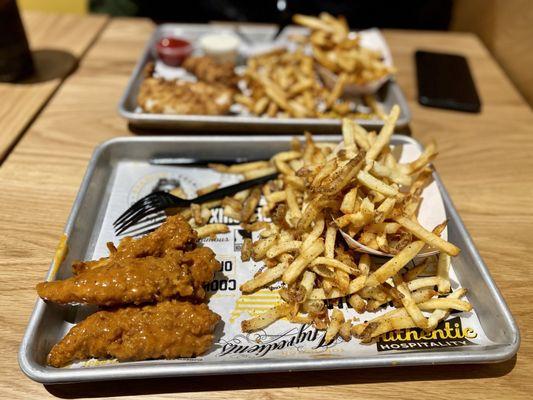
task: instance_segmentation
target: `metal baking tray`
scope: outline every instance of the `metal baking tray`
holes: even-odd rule
[[[250,116],[226,115],[216,116],[194,115],[157,114],[143,112],[138,109],[137,97],[143,78],[143,69],[148,62],[154,61],[153,46],[161,37],[171,34],[185,37],[193,41],[201,36],[214,30],[217,25],[197,24],[163,24],[158,26],[148,41],[143,53],[134,70],[118,107],[119,114],[129,121],[132,127],[142,129],[157,129],[175,131],[221,131],[268,133],[300,133],[304,130],[309,129],[316,133],[337,133],[341,123],[341,119],[287,118],[273,118]],[[392,78],[377,93],[378,100],[382,105],[387,114],[395,103],[401,107],[401,112],[396,124],[397,127],[404,127],[410,122],[411,116],[407,102],[403,93],[396,81]],[[258,27],[248,26],[241,29],[251,41],[266,42],[273,36],[275,29],[264,27]],[[356,119],[357,123],[367,128],[374,129],[383,127],[383,121],[376,119]],[[284,36],[285,30],[280,36]],[[288,31],[291,27],[284,29]]]
[[[479,322],[491,345],[385,352],[353,357],[334,353],[328,358],[286,356],[277,358],[197,360],[157,360],[59,369],[46,366],[45,359],[51,347],[63,337],[71,323],[82,319],[87,313],[75,307],[60,307],[38,299],[19,350],[19,364],[24,373],[34,380],[45,383],[56,383],[124,379],[217,374],[233,374],[286,371],[376,367],[465,363],[483,363],[503,361],[513,356],[518,350],[520,339],[518,328],[506,304],[482,260],[437,173],[435,179],[442,194],[448,219],[448,238],[463,250],[454,260],[453,268],[460,283],[469,290],[468,299],[474,306]],[[128,170],[149,165],[148,160],[156,155],[171,154],[181,157],[223,159],[232,159],[239,157],[268,158],[275,153],[289,148],[292,136],[216,136],[194,136],[125,137],[113,139],[102,144],[94,152],[65,228],[69,250],[67,257],[57,270],[52,264],[46,279],[62,279],[71,275],[70,266],[73,260],[91,258],[100,235],[111,227],[104,220],[112,194],[125,192],[117,171],[121,168]],[[419,144],[412,138],[396,135],[392,139],[393,144]],[[316,141],[342,140],[340,136],[316,135]]]

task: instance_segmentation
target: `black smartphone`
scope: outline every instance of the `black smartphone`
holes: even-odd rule
[[[415,55],[416,62],[418,89],[418,97],[419,103],[425,106],[449,109],[468,112],[478,113],[481,109],[481,103],[467,61],[463,56],[452,54],[438,53],[423,51],[417,51]]]

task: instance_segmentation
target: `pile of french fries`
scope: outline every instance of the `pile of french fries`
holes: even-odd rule
[[[395,105],[386,119],[380,133],[370,132],[350,120],[343,120],[343,144],[317,143],[308,133],[304,145],[295,139],[291,150],[276,154],[270,161],[229,166],[213,165],[221,172],[242,173],[248,178],[269,173],[275,168],[280,174],[278,179],[263,186],[262,193],[266,201],[261,211],[271,222],[254,220],[248,204],[258,205],[259,192],[240,194],[222,201],[225,214],[241,221],[244,229],[259,232],[259,239],[253,243],[247,238],[240,253],[243,260],[264,261],[265,267],[255,277],[241,286],[241,292],[250,293],[280,281],[284,284],[279,291],[283,302],[263,314],[242,322],[242,331],[247,332],[262,329],[282,317],[296,323],[308,323],[324,331],[327,344],[339,335],[346,341],[355,336],[366,342],[392,330],[415,328],[431,331],[453,310],[470,311],[471,305],[462,299],[467,290],[460,288],[452,292],[449,276],[450,257],[458,254],[460,249],[440,237],[445,221],[430,232],[417,222],[417,213],[423,187],[431,180],[431,162],[437,154],[434,143],[428,146],[417,160],[401,165],[392,155],[390,141],[399,110]],[[385,262],[349,248],[339,233],[340,229],[367,246],[394,255]],[[366,322],[357,323],[345,315],[341,306],[344,300],[358,313],[378,311],[392,303],[393,309]],[[426,245],[439,251],[439,255],[426,258],[416,264],[412,262]]]
[[[245,294],[282,282],[280,294],[283,301],[266,312],[242,322],[242,331],[247,332],[263,329],[282,317],[292,322],[310,324],[325,332],[326,344],[340,336],[347,341],[355,336],[365,343],[389,331],[418,327],[430,333],[452,310],[471,311],[471,305],[462,299],[467,289],[459,288],[452,292],[449,276],[450,258],[458,254],[461,249],[439,237],[446,225],[445,221],[430,232],[417,221],[417,211],[422,199],[422,190],[431,180],[431,162],[437,155],[435,143],[428,145],[417,160],[404,164],[399,163],[392,154],[390,141],[400,109],[394,105],[379,133],[366,130],[347,118],[342,121],[343,144],[315,142],[309,133],[303,143],[294,138],[291,149],[274,155],[270,160],[227,166],[213,163],[211,167],[223,173],[241,174],[246,180],[278,171],[280,177],[259,188],[244,191],[222,200],[195,206],[182,212],[196,228],[201,238],[229,231],[224,224],[207,224],[210,207],[224,207],[224,214],[241,222],[242,229],[258,233],[259,240],[245,239],[241,251],[242,260],[262,261],[265,267],[239,288]],[[340,234],[340,230],[370,248],[390,254],[391,258],[385,260],[350,248]],[[358,313],[383,311],[391,304],[390,310],[364,322],[345,316],[346,303]],[[439,250],[437,255],[415,260],[422,249]],[[200,193],[216,189],[217,185],[210,185]],[[255,211],[258,206],[264,218],[259,218]],[[260,206],[262,195],[265,203]]]
[[[383,63],[382,56],[380,52],[361,46],[360,39],[357,35],[351,35],[348,24],[343,17],[336,18],[324,12],[317,17],[296,14],[293,19],[295,23],[309,28],[311,32],[308,40],[312,48],[314,60],[320,65],[338,76],[341,86],[351,83],[361,85],[377,80],[394,72],[394,68],[388,66]]]
[[[343,17],[336,19],[329,14],[323,12],[319,18],[295,15],[294,22],[311,28],[312,32],[308,39],[300,40],[302,46],[294,52],[281,48],[249,58],[244,73],[245,91],[235,95],[235,101],[244,106],[251,114],[272,117],[317,118],[337,118],[341,117],[362,118],[383,117],[383,113],[373,94],[364,97],[364,102],[372,109],[372,114],[357,112],[355,102],[342,97],[346,85],[350,83],[363,83],[372,81],[391,73],[392,69],[384,65],[379,54],[374,51],[361,47],[358,38],[349,38],[349,29]],[[339,76],[331,90],[322,82],[317,68],[324,68]],[[312,46],[312,55],[307,55],[304,48],[308,45]]]

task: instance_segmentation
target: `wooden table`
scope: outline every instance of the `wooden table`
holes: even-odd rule
[[[84,16],[64,14],[50,14],[35,12],[26,12],[22,16],[35,63],[36,75],[21,83],[0,83],[0,118],[1,122],[0,141],[0,164],[28,126],[61,84],[70,70],[75,67],[78,60],[92,43],[108,21],[108,17],[103,15]]]
[[[16,358],[17,350],[35,300],[34,284],[44,277],[94,146],[104,140],[121,135],[129,135],[126,122],[117,115],[116,107],[132,69],[153,26],[147,20],[113,19],[81,62],[80,68],[63,86],[22,139],[0,171],[0,221],[5,233],[0,236],[0,294],[1,332],[0,391],[6,398],[88,397],[143,394],[150,398],[212,399],[217,398],[249,399],[332,398],[414,398],[419,396],[439,398],[530,398],[533,388],[531,382],[533,321],[530,310],[533,303],[530,274],[533,183],[531,176],[533,166],[532,113],[477,38],[468,34],[424,32],[387,31],[386,35],[399,70],[398,79],[407,96],[413,115],[412,129],[415,137],[425,142],[432,138],[438,139],[440,151],[437,167],[480,251],[519,324],[522,335],[522,345],[517,357],[500,364],[480,365],[420,367],[238,376],[226,378],[208,377],[58,386],[44,386],[31,381],[20,372]],[[425,108],[417,105],[412,52],[419,48],[463,53],[468,56],[483,103],[483,114],[476,115]]]

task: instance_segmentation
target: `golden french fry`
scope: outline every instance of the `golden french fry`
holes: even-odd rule
[[[324,179],[329,176],[335,171],[337,167],[337,163],[334,161],[335,162],[330,162],[323,166],[315,176],[311,184],[311,187],[315,188],[319,187]]]
[[[367,275],[361,275],[349,282],[348,290],[347,288],[347,294],[353,294],[358,292],[364,288],[366,283],[367,277]]]
[[[285,271],[282,278],[283,282],[290,284],[294,282],[301,274],[308,265],[317,257],[324,251],[324,244],[322,239],[318,239],[301,253],[298,256],[289,266]]]
[[[348,78],[346,74],[345,73],[341,73],[337,79],[337,80],[334,87],[329,95],[326,100],[326,106],[329,108],[341,97],[345,87],[347,83]]]
[[[243,177],[244,176],[246,180],[249,180],[267,175],[269,175],[277,172],[276,168],[272,167],[268,167],[266,168],[262,168],[254,170],[247,171],[243,173]]]
[[[422,288],[427,287],[432,287],[438,285],[439,281],[440,281],[438,277],[422,277],[424,278],[419,278],[412,280],[407,283],[409,290],[412,291]]]
[[[417,327],[416,323],[412,319],[410,316],[402,316],[398,317],[381,320],[376,328],[370,332],[370,339],[377,337],[389,331],[413,328]],[[365,341],[365,339],[362,340]]]
[[[346,129],[350,130],[355,142],[359,147],[365,151],[368,151],[370,147],[370,143],[368,137],[368,132],[362,127],[352,120],[344,118],[343,121],[343,130],[346,124]]]
[[[283,273],[287,266],[287,263],[280,263],[272,268],[266,268],[252,279],[248,281],[241,285],[240,289],[243,293],[247,293],[255,291],[255,290],[268,284],[281,277]]]
[[[325,223],[323,216],[320,216],[315,222],[312,230],[304,241],[302,245],[302,250],[304,251],[309,247],[321,236],[323,231],[324,231]]]
[[[281,202],[287,200],[286,191],[276,191],[278,192],[273,192],[265,196],[266,201],[273,204]]]
[[[465,312],[471,311],[472,307],[470,303],[458,299],[448,298],[435,298],[419,304],[418,305],[421,310],[428,311],[432,311],[436,309],[453,309],[461,311],[467,311]]]
[[[345,118],[342,121],[342,130],[344,145],[345,149],[351,149],[353,152],[356,148],[356,146],[355,139],[353,133],[353,126],[349,119]]]
[[[261,193],[260,189],[256,187],[252,191],[250,195],[246,200],[244,204],[240,213],[240,221],[245,222],[249,221],[252,216],[255,212],[256,208],[259,203],[261,197]]]
[[[390,300],[390,297],[386,291],[384,290],[382,285],[373,287],[367,285],[367,286],[360,290],[359,293],[363,298],[377,300],[383,302]]]
[[[437,267],[437,275],[439,279],[438,290],[441,294],[450,292],[451,286],[449,277],[450,257],[448,254],[440,252]]]
[[[400,168],[394,169],[384,165],[376,161],[374,161],[372,165],[371,172],[376,176],[385,178],[389,178],[391,181],[400,185],[409,186],[412,182],[412,177],[403,173]]]
[[[347,342],[351,340],[351,327],[352,325],[350,321],[348,320],[349,321],[345,321],[341,326],[339,330],[339,337],[340,335],[343,339],[343,340]]]
[[[357,294],[352,294],[348,299],[349,304],[350,304],[357,313],[363,313],[365,310],[366,306],[366,302]]]
[[[316,276],[313,272],[309,271],[305,271],[300,282],[300,286],[304,289],[304,295],[302,301],[302,302],[306,300],[309,296],[313,289],[315,281]]]
[[[196,192],[198,196],[202,196],[203,195],[211,192],[219,188],[220,187],[220,183],[215,183],[210,185],[209,185],[199,189]]]
[[[346,296],[346,294],[337,289],[333,289],[333,288],[327,292],[326,292],[324,288],[316,288],[318,289],[313,289],[308,298],[311,300],[318,300],[333,299]],[[330,282],[328,281],[323,281],[326,282]]]
[[[422,314],[421,310],[414,300],[411,296],[411,293],[407,285],[401,278],[398,274],[394,277],[394,281],[396,288],[402,295],[401,302],[405,308],[409,315],[418,327],[423,329],[427,329],[428,325],[428,321],[426,317]]]
[[[305,188],[305,183],[303,179],[294,175],[284,176],[284,180],[287,185],[292,187],[302,192]]]
[[[398,189],[386,184],[382,181],[376,178],[367,172],[360,170],[357,174],[357,178],[359,182],[370,189],[374,190],[388,197],[393,197],[398,195]]]
[[[274,102],[270,102],[267,108],[267,113],[266,111],[267,116],[272,118],[275,117],[278,112],[279,109],[276,103]]]
[[[282,242],[271,247],[269,249],[266,253],[267,258],[274,258],[280,255],[280,254],[294,252],[298,251],[302,246],[302,242],[295,240],[290,241]]]
[[[314,266],[323,265],[336,269],[338,269],[349,274],[353,275],[357,273],[357,271],[353,268],[349,266],[338,260],[332,258],[326,257],[316,257],[310,264],[310,266]]]
[[[170,191],[171,194],[175,196],[179,197],[183,199],[187,199],[188,198],[186,192],[185,194],[184,189],[179,186]]]
[[[423,168],[435,158],[437,154],[437,150],[435,142],[431,142],[424,150],[420,157],[416,160],[406,165],[400,165],[404,172],[408,174],[412,174],[418,171]]]
[[[222,205],[232,207],[230,208],[239,213],[242,209],[242,204],[240,201],[233,197],[225,197],[222,201]]]
[[[241,216],[240,212],[235,210],[231,205],[227,204],[224,207],[223,212],[224,216],[230,217],[231,218],[237,221],[239,221]]]
[[[354,187],[347,192],[344,197],[341,204],[340,209],[344,214],[349,214],[354,213],[357,200],[357,196],[358,188]]]
[[[244,95],[238,94],[237,93],[234,97],[234,100],[238,103],[239,103],[243,105],[249,109],[252,109],[253,107],[253,100],[249,97]]]
[[[358,211],[357,213],[353,214],[346,214],[336,219],[335,222],[339,228],[342,228],[350,224],[356,227],[360,227],[364,226],[367,222],[367,218],[362,212]]]
[[[246,224],[246,223],[241,224],[242,228],[246,230],[246,231],[253,232],[258,231],[269,228],[271,224],[265,221],[257,221],[255,222],[250,224]]]
[[[416,304],[418,304],[429,300],[437,294],[437,292],[431,288],[422,288],[411,292],[411,297]]]
[[[331,279],[329,280],[335,279],[336,275],[334,270],[324,265],[317,265],[313,266],[310,266],[310,270],[314,272],[317,275],[326,278]]]
[[[296,198],[296,192],[292,186],[287,186],[285,190],[285,194],[286,200],[289,210],[289,218],[291,225],[296,225],[302,216],[302,214],[298,205],[298,202]]]
[[[330,55],[333,53],[329,53],[316,46],[313,46],[313,56],[317,63],[329,70],[333,72],[337,72],[338,70],[337,65]]]
[[[394,105],[391,110],[390,114],[386,119],[384,125],[375,141],[367,152],[365,158],[367,164],[376,159],[378,155],[389,142],[392,135],[393,131],[396,121],[399,117],[400,109],[398,105]]]
[[[269,101],[268,97],[264,96],[255,102],[252,111],[255,115],[260,115],[264,113],[268,107]]]
[[[270,99],[280,108],[289,112],[294,112],[288,101],[286,97],[282,88],[281,88],[273,82],[269,80],[265,80],[264,85],[265,92]]]
[[[201,210],[201,206],[197,204],[192,204],[190,207],[194,221],[197,227],[203,225],[202,221]]]
[[[375,223],[365,226],[365,230],[371,232],[379,234],[385,233],[386,234],[393,234],[395,233],[399,230],[400,226],[399,224],[390,222],[383,222],[379,223]]]
[[[196,229],[197,235],[199,239],[203,238],[213,236],[217,234],[225,233],[229,233],[229,229],[227,225],[223,224],[208,224],[210,225],[205,225]]]
[[[364,157],[364,153],[359,153],[343,166],[340,167],[329,176],[322,181],[321,185],[317,189],[318,192],[331,196],[343,190],[358,173],[363,165]]]
[[[326,231],[325,240],[325,249],[324,251],[325,257],[334,259],[335,254],[335,247],[337,231],[337,227],[333,224],[329,224]]]
[[[320,30],[327,32],[334,33],[334,28],[328,23],[323,21],[318,18],[304,15],[300,14],[294,14],[292,18],[294,23],[313,29]]]
[[[241,261],[245,262],[250,260],[252,253],[253,248],[252,245],[252,240],[249,238],[245,238],[242,245],[241,250]]]
[[[439,236],[427,230],[423,227],[417,222],[410,219],[404,216],[398,216],[393,218],[401,225],[415,236],[431,246],[435,247],[444,252],[452,256],[455,256],[459,254],[460,250],[458,247],[446,241]]]
[[[382,222],[389,217],[393,210],[397,199],[389,197],[383,201],[377,209],[375,215],[374,222],[378,223]]]
[[[345,321],[344,314],[338,309],[334,309],[332,312],[331,321],[326,331],[324,342],[328,344],[336,337],[339,332],[341,326]]]
[[[288,304],[281,304],[274,307],[263,313],[258,316],[248,320],[242,321],[241,326],[241,330],[244,332],[252,332],[257,330],[262,329],[270,325],[279,319],[285,316],[289,313],[290,309]]]
[[[302,153],[298,151],[284,151],[286,152],[281,152],[276,154],[272,159],[274,160],[278,160],[286,162],[287,161],[293,160],[301,157]]]
[[[367,286],[372,287],[384,282],[388,279],[393,276],[417,255],[424,246],[424,241],[416,241],[407,246],[391,259],[384,264],[369,276],[367,282]],[[410,286],[408,290],[414,290]]]
[[[435,329],[440,321],[448,317],[450,313],[450,309],[435,309],[429,317],[428,320],[428,327],[431,329]],[[449,294],[446,298],[449,299],[459,299],[466,294],[466,289],[461,288]]]
[[[209,167],[221,172],[228,173],[233,173],[238,174],[246,172],[253,171],[260,169],[268,168],[271,164],[267,161],[256,161],[252,162],[245,163],[228,166],[221,164],[208,164]]]
[[[311,79],[307,79],[305,78],[300,80],[290,88],[289,92],[290,96],[295,96],[310,89],[311,89],[315,82]]]
[[[256,241],[253,245],[253,257],[255,261],[261,260],[265,257],[268,250],[274,245],[277,240],[277,235],[273,235],[266,238]]]

